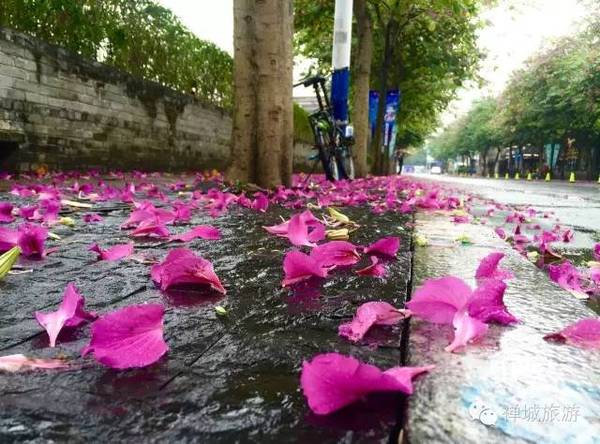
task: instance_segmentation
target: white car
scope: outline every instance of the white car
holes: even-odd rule
[[[441,167],[439,166],[432,166],[430,170],[430,174],[441,174],[442,172]]]

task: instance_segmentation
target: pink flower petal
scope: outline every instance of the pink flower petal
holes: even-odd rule
[[[456,224],[467,223],[470,221],[470,217],[467,215],[455,215],[450,219]]]
[[[168,347],[163,338],[163,323],[164,307],[159,304],[146,304],[126,307],[103,316],[92,324],[92,337],[90,343],[82,351],[82,357],[92,352],[96,360],[106,366],[117,369],[136,368],[148,366],[159,360],[167,352]]]
[[[8,228],[0,227],[0,253],[5,252],[11,249],[18,244],[19,237],[19,231]]]
[[[314,243],[309,241],[308,236],[308,226],[299,213],[291,218],[289,222],[287,236],[291,243],[296,246],[309,246],[311,247],[315,245]]]
[[[19,209],[19,216],[27,220],[32,220],[38,207],[35,205],[32,206],[24,206]]]
[[[500,252],[493,252],[481,260],[475,275],[476,279],[497,279],[501,280],[513,278],[514,274],[510,271],[499,268],[498,267],[499,262],[505,257],[505,254]]]
[[[86,223],[92,223],[101,222],[103,219],[103,217],[95,213],[88,213],[83,216],[83,221]]]
[[[551,280],[559,284],[564,289],[568,291],[580,293],[584,293],[584,290],[581,286],[582,273],[570,262],[566,261],[558,265],[552,264],[548,266],[548,273]]]
[[[182,202],[174,202],[173,206],[174,212],[174,222],[179,223],[186,223],[190,221],[192,216],[192,209],[193,209],[192,205],[189,205]]]
[[[125,228],[134,227],[145,221],[152,221],[157,225],[172,224],[175,220],[175,213],[171,211],[155,207],[151,202],[146,201],[135,205],[138,207],[131,213],[129,217],[121,226],[121,228]]]
[[[163,224],[162,224],[158,218],[153,218],[151,219],[147,219],[139,223],[137,227],[134,231],[130,233],[130,236],[135,237],[148,237],[167,238],[170,234],[168,228]]]
[[[354,317],[350,323],[346,323],[339,326],[338,331],[340,336],[345,337],[351,341],[356,342],[362,339],[369,329],[374,325],[395,325],[406,316],[402,312],[388,303],[384,302],[369,302],[362,305],[358,308]]]
[[[593,248],[593,256],[596,261],[600,261],[600,243],[596,243]]]
[[[177,248],[169,251],[168,255],[162,263],[154,265],[151,270],[151,275],[154,282],[164,291],[172,288],[186,286],[209,286],[216,291],[225,295],[226,291],[215,272],[211,262],[199,256],[196,256],[191,250],[184,248]]]
[[[0,223],[10,223],[14,221],[15,219],[13,215],[12,216],[13,206],[11,203],[7,202],[0,202]]]
[[[383,372],[378,368],[372,365],[363,363],[352,357],[334,353],[316,355],[311,361],[304,361],[301,376],[301,386],[309,406],[313,412],[319,415],[326,415],[334,412],[361,399],[368,394],[376,392],[400,392],[408,394],[413,393],[412,379],[418,375],[430,371],[434,366],[420,367],[396,367]]]
[[[600,319],[594,318],[590,318],[581,320],[566,327],[561,331],[544,336],[544,339],[568,344],[584,348],[600,349]]]
[[[277,225],[271,226],[266,226],[262,227],[268,232],[279,236],[287,235],[289,225],[289,221],[286,221],[282,223]]]
[[[325,227],[322,223],[318,222],[314,222],[309,225],[308,242],[315,243],[325,239],[326,233]]]
[[[562,233],[562,241],[565,243],[570,243],[574,236],[574,234],[571,229],[570,231],[569,229]]]
[[[101,249],[98,244],[94,243],[89,247],[89,251],[96,252],[98,256],[98,260],[117,261],[124,258],[132,255],[134,251],[134,244],[135,243],[131,242],[126,244],[121,244],[113,246],[106,250]]]
[[[331,241],[315,247],[314,247],[310,254],[311,258],[312,258],[324,267],[339,266],[347,266],[355,264],[361,259],[356,246],[349,242],[345,241]]]
[[[323,268],[320,263],[313,258],[297,250],[294,250],[287,253],[284,259],[283,266],[285,277],[282,283],[282,287],[287,287],[302,281],[307,280],[313,277],[319,277],[326,278],[328,272],[327,268]]]
[[[216,240],[220,239],[221,235],[220,230],[210,225],[200,225],[184,233],[177,235],[173,235],[170,237],[170,241],[175,241],[188,242],[194,239],[199,238],[210,240]]]
[[[303,235],[303,225],[306,225],[308,244],[308,246],[313,246],[315,242],[317,242],[325,238],[325,226],[308,210],[307,210],[299,214],[299,219],[295,228],[297,230],[302,230],[301,235]],[[277,225],[267,227],[263,227],[267,232],[283,237],[289,237],[289,227],[291,220]],[[294,236],[298,235],[297,231]]]
[[[44,243],[48,236],[48,231],[47,229],[37,225],[26,223],[18,227],[18,240],[17,244],[20,248],[24,256],[29,257],[44,257]]]
[[[361,269],[355,271],[356,274],[363,276],[368,276],[381,277],[385,276],[387,271],[384,265],[379,263],[379,259],[375,256],[370,256],[371,265]]]
[[[253,209],[257,211],[265,213],[267,210],[269,205],[269,201],[267,197],[264,193],[256,193],[255,195],[256,199],[252,202],[252,209]]]
[[[55,347],[57,338],[63,326],[75,327],[88,320],[94,320],[97,316],[93,313],[89,313],[84,310],[84,299],[79,292],[73,283],[69,283],[65,290],[62,301],[57,311],[48,313],[36,312],[35,315],[37,321],[48,333],[50,341],[50,347]]]
[[[445,348],[446,351],[453,352],[467,345],[471,341],[483,336],[488,331],[488,326],[483,322],[469,316],[468,312],[462,310],[457,312],[453,320],[453,325],[455,330],[453,342]]]
[[[383,238],[368,246],[364,250],[365,253],[374,254],[378,254],[392,258],[396,257],[400,244],[400,239],[397,237],[386,237],[388,238]]]
[[[456,313],[464,308],[472,295],[472,290],[464,281],[456,277],[448,276],[443,278],[426,280],[422,286],[416,290],[410,301],[406,305],[409,310],[416,316],[434,323],[439,323],[448,324],[452,323]]]
[[[504,229],[500,227],[497,227],[495,230],[496,234],[502,239],[506,239],[506,233]]]
[[[525,244],[530,242],[530,239],[525,235],[518,234],[513,236],[513,239],[516,244]]]
[[[13,354],[15,355],[0,356],[0,371],[15,372],[23,370],[44,369],[52,369],[67,368],[70,366],[65,361],[58,359],[43,359],[29,358],[22,354]]]
[[[468,312],[471,317],[486,323],[492,322],[496,322],[500,324],[506,325],[518,322],[518,319],[509,313],[503,301],[504,294],[507,287],[503,281],[495,279],[485,279],[474,292],[468,304]]]

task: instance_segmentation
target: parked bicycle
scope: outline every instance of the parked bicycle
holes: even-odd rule
[[[334,121],[331,105],[326,85],[326,78],[322,76],[316,76],[305,79],[294,86],[314,87],[319,109],[307,116],[315,139],[314,148],[317,152],[315,158],[315,166],[320,161],[327,179],[333,181],[354,178],[354,166],[351,148],[354,142],[352,125],[340,125]]]

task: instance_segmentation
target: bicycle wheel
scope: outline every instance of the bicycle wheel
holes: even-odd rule
[[[319,130],[318,132],[317,143],[315,147],[318,151],[318,155],[326,177],[327,181],[333,181],[338,180],[338,175],[337,166],[335,161],[335,157],[331,155],[328,140],[325,133]]]
[[[336,181],[340,180],[340,170],[338,167],[338,161],[334,155],[329,156],[329,168],[331,172],[332,180]]]
[[[344,150],[343,159],[343,163],[345,172],[348,179],[353,180],[355,177],[355,171],[353,158],[352,153],[348,150]]]

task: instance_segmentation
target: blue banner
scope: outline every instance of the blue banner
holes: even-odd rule
[[[386,106],[384,118],[384,146],[391,147],[389,146],[394,146],[395,138],[394,128],[396,120],[397,113],[399,109],[400,101],[400,95],[399,90],[391,90],[387,92],[386,102]]]
[[[387,93],[383,127],[383,145],[388,146],[393,149],[395,142],[395,126],[396,119],[400,106],[401,95],[399,90],[390,90]],[[369,96],[369,122],[372,136],[374,135],[378,109],[379,99],[379,93],[376,91],[370,91]]]
[[[546,163],[551,169],[555,168],[559,155],[560,151],[560,144],[545,144],[545,153]]]
[[[375,128],[377,116],[378,107],[379,99],[379,93],[376,91],[369,91],[369,123],[371,131],[371,137],[373,137],[375,132]]]

